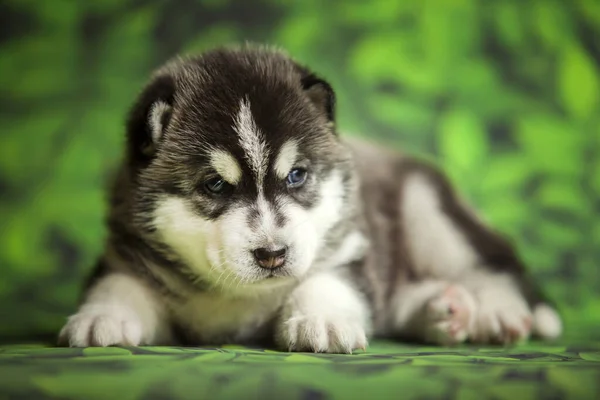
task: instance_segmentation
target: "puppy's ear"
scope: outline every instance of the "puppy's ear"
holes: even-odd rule
[[[164,133],[170,122],[171,117],[175,91],[175,84],[174,80],[171,76],[165,75],[156,77],[141,93],[131,110],[127,122],[127,139],[129,159],[135,166],[143,166],[148,164],[153,157],[157,147],[161,141]]]
[[[302,75],[301,82],[302,86],[309,98],[316,108],[322,112],[327,119],[329,123],[334,124],[335,120],[335,94],[333,89],[330,84],[313,73],[305,69],[302,69]]]

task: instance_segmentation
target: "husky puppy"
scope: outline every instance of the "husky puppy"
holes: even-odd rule
[[[533,282],[512,246],[483,222],[453,190],[447,179],[434,167],[410,157],[339,137],[335,124],[335,94],[330,84],[280,51],[266,47],[247,45],[234,48],[219,48],[191,58],[173,60],[157,70],[131,110],[127,126],[127,151],[111,190],[106,247],[87,286],[77,313],[70,317],[59,335],[60,344],[74,346],[204,344],[273,344],[284,350],[346,353],[365,348],[371,336],[446,345],[467,342],[482,344],[511,343],[534,336],[551,339],[561,335],[561,318]]]

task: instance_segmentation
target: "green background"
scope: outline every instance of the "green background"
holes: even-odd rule
[[[600,326],[600,227],[597,216],[600,210],[600,2],[592,0],[536,1],[511,0],[291,1],[78,1],[3,0],[0,4],[0,120],[2,138],[0,160],[0,339],[15,340],[56,333],[75,304],[80,286],[102,247],[105,183],[122,155],[124,115],[152,70],[177,53],[194,53],[218,45],[250,40],[279,45],[331,81],[339,96],[339,127],[350,134],[360,135],[437,160],[448,172],[452,180],[497,228],[514,238],[523,257],[565,314],[568,335],[597,339]]]

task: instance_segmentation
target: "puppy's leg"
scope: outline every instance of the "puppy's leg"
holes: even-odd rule
[[[511,244],[481,221],[473,210],[469,209],[458,197],[444,176],[434,169],[422,164],[411,162],[403,169],[404,179],[401,200],[401,222],[409,255],[413,262],[415,275],[423,279],[427,278],[453,282],[464,286],[473,295],[478,309],[474,325],[478,329],[469,334],[471,340],[483,343],[500,340],[510,342],[528,337],[532,327],[534,333],[543,338],[556,337],[560,332],[560,319],[554,310],[548,306],[542,293],[532,280]],[[546,312],[538,318],[540,308]],[[535,316],[531,327],[532,311]]]
[[[71,316],[59,334],[59,344],[74,347],[103,346],[117,345],[134,346],[145,344],[163,343],[169,336],[168,326],[165,320],[163,307],[156,295],[142,282],[136,277],[120,272],[111,272],[96,281],[89,289],[85,301],[75,315]]]
[[[334,353],[350,353],[355,349],[365,349],[367,345],[367,336],[370,332],[370,316],[367,304],[359,292],[352,287],[345,279],[332,273],[321,273],[310,278],[294,290],[284,306],[278,324],[276,334],[276,340],[279,346],[290,351],[308,351]]]
[[[392,318],[392,335],[406,339],[420,341],[433,344],[449,345],[463,342],[467,339],[475,318],[477,309],[474,297],[463,286],[442,281],[427,280],[418,282],[409,282],[398,288],[391,302]]]

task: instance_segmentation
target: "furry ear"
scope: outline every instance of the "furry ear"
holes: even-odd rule
[[[301,82],[303,88],[314,105],[323,112],[329,123],[333,124],[335,121],[335,94],[333,89],[329,83],[314,74],[304,70]]]
[[[165,131],[169,124],[172,112],[175,89],[175,82],[171,76],[165,75],[156,78],[142,91],[130,112],[127,124],[127,137],[129,158],[132,163],[138,166],[142,166],[148,163],[154,155],[157,146],[160,142]]]

